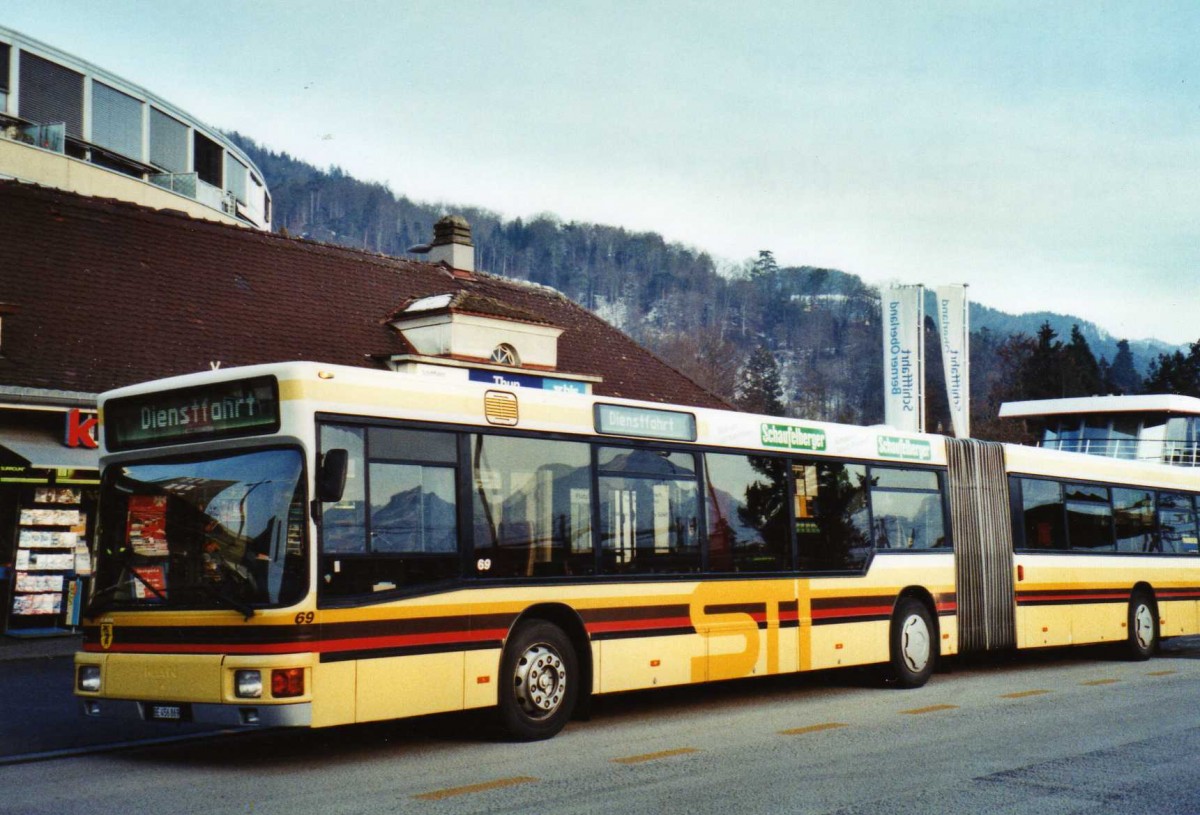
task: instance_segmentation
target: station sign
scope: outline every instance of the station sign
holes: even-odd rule
[[[470,369],[469,380],[498,387],[523,388],[578,394],[584,395],[588,393],[587,385],[583,382],[536,375],[479,369]]]

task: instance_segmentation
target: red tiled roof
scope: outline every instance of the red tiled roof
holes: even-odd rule
[[[412,351],[387,320],[412,298],[462,291],[471,297],[490,298],[517,313],[529,314],[565,330],[559,339],[559,371],[603,376],[595,394],[725,408],[719,399],[586,310],[551,290],[485,274],[460,279],[442,267],[295,239],[9,181],[0,181],[0,303],[13,304],[16,312],[1,316],[0,385],[93,392],[167,375],[253,363],[301,359],[378,368],[378,358]]]
[[[467,290],[459,290],[450,297],[449,302],[444,305],[415,312],[408,311],[409,307],[425,297],[413,298],[402,305],[392,319],[394,321],[403,319],[406,315],[410,317],[449,313],[463,313],[542,325],[551,325],[548,321],[531,312],[500,301],[492,297],[483,296]]]

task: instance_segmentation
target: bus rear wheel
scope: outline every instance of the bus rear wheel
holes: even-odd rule
[[[535,621],[519,626],[510,637],[502,657],[498,713],[501,727],[513,739],[523,741],[547,739],[557,734],[571,717],[578,696],[580,675],[575,650],[570,640],[561,629],[549,622]]]
[[[1144,661],[1150,658],[1157,648],[1159,635],[1157,610],[1153,600],[1144,590],[1139,590],[1131,597],[1128,614],[1127,652],[1130,658],[1136,661]]]
[[[890,658],[888,678],[896,688],[916,688],[925,685],[934,670],[937,655],[933,621],[925,604],[912,597],[904,597],[897,603],[891,623],[890,640]]]

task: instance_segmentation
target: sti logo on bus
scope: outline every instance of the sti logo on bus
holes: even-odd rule
[[[279,428],[279,409],[277,387],[274,377],[259,377],[253,379],[232,381],[110,400],[105,406],[105,438],[109,450],[119,450],[206,439],[274,432]]]

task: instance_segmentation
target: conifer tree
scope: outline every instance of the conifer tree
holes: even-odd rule
[[[782,398],[782,389],[779,369],[774,356],[766,346],[760,344],[750,355],[739,376],[735,403],[742,411],[775,415],[783,415],[785,408]]]

